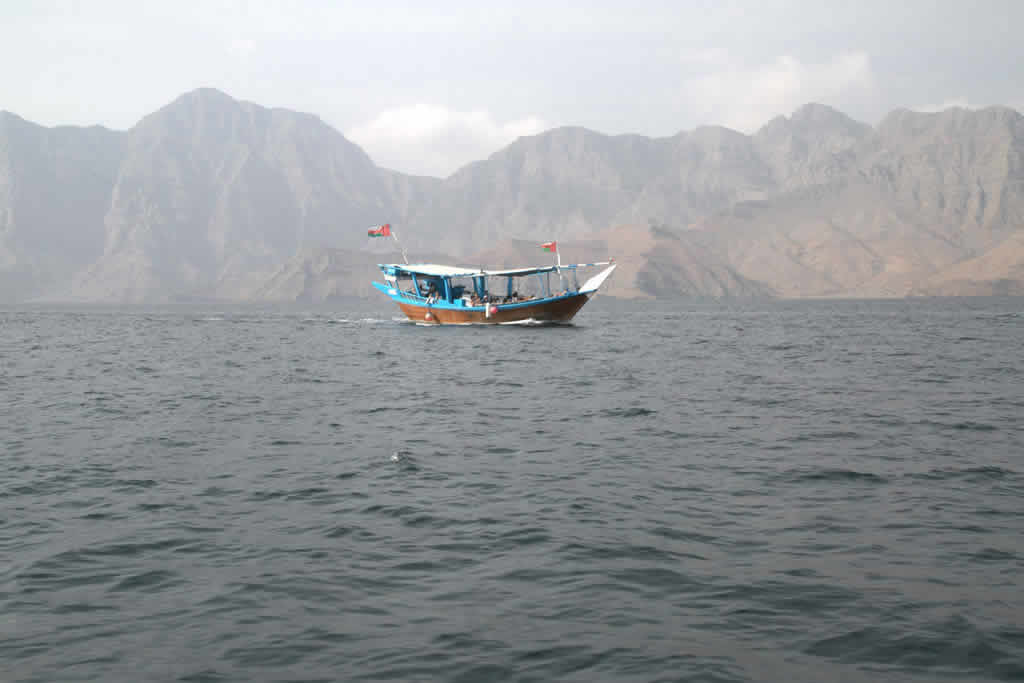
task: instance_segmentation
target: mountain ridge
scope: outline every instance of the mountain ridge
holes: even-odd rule
[[[96,126],[39,126],[8,112],[0,112],[0,300],[159,301],[184,295],[244,301],[296,289],[294,277],[282,290],[282,269],[310,259],[316,250],[345,250],[345,266],[365,277],[359,258],[370,264],[383,252],[361,236],[367,226],[391,221],[408,249],[454,260],[484,253],[525,256],[521,243],[554,240],[576,244],[597,240],[626,250],[637,267],[623,269],[616,288],[623,296],[911,296],[924,292],[975,293],[1016,291],[1022,259],[1018,236],[1024,225],[1024,117],[1006,106],[924,113],[897,108],[873,128],[823,104],[811,103],[769,121],[751,135],[713,124],[659,138],[633,134],[608,135],[579,126],[564,126],[521,138],[444,178],[412,176],[379,167],[365,151],[315,115],[236,100],[218,89],[202,88],[181,95],[123,132]],[[645,253],[631,250],[626,234],[638,242],[658,244]]]

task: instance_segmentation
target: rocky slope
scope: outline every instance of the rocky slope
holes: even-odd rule
[[[891,296],[1014,292],[1021,288],[1020,237],[1024,224],[1024,117],[1002,107],[923,114],[898,109],[873,129],[823,105],[806,105],[790,116],[773,119],[751,137],[713,125],[663,138],[608,136],[581,128],[561,128],[521,139],[443,180],[408,176],[377,167],[361,149],[314,116],[237,101],[214,89],[189,92],[124,132],[95,128],[44,128],[0,112],[0,301],[46,298],[112,301],[148,301],[190,297],[233,299],[326,298],[345,290],[358,294],[394,244],[365,240],[367,226],[390,221],[413,254],[437,253],[437,260],[486,259],[490,265],[535,263],[537,242],[555,239],[574,249],[572,261],[615,255],[621,265],[608,291],[623,296]]]
[[[6,112],[0,112],[0,301],[18,300],[57,285],[102,256],[105,236],[104,220],[123,147],[123,135],[100,127],[86,128],[62,127],[46,129]]]
[[[394,197],[405,190],[407,202],[416,202],[416,193],[378,169],[362,150],[313,116],[237,102],[216,91],[194,91],[143,120],[127,134],[125,149],[110,195],[102,257],[74,281],[74,294],[97,299],[140,300],[174,291],[198,291],[229,298],[248,296],[253,284],[298,250],[312,246],[353,243],[357,235],[352,226],[366,227],[395,211]]]
[[[996,253],[1015,253],[1016,239],[1024,228],[1024,118],[1010,109],[992,108],[976,112],[955,109],[933,114],[894,111],[877,129],[837,157],[848,168],[823,182],[781,193],[763,204],[739,204],[706,219],[703,226],[715,251],[746,276],[764,283],[783,296],[904,296],[934,289],[942,281],[945,294],[959,291],[951,282],[974,282],[962,290],[965,294],[991,291],[981,283],[1015,278],[1012,271],[1001,277],[983,272],[982,265],[1000,259]],[[996,287],[1006,291],[1006,281]]]
[[[560,243],[564,263],[588,263],[607,260],[614,254],[617,269],[600,293],[617,297],[638,298],[667,297],[687,299],[718,298],[763,298],[775,295],[771,289],[740,274],[688,234],[657,226],[622,226],[597,234],[586,240],[572,240]],[[381,279],[376,263],[400,261],[399,254],[386,254],[379,258],[362,251],[327,249],[311,249],[296,255],[274,273],[251,298],[272,301],[322,301],[348,296],[376,295],[369,282]],[[477,254],[460,258],[437,254],[418,254],[418,261],[452,263],[470,268],[513,268],[553,262],[551,255],[540,251],[535,240],[500,240]],[[517,281],[516,288],[523,293],[536,293],[539,289],[531,276]],[[601,267],[579,270],[577,284],[581,284]]]

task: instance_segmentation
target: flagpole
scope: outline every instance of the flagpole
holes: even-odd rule
[[[406,252],[400,243],[394,231],[390,229],[390,233],[400,250],[405,264],[408,265],[409,263]]]

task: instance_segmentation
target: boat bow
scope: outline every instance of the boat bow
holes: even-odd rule
[[[611,266],[587,280],[580,288],[579,292],[582,294],[591,294],[597,291],[598,289],[612,273],[618,265],[613,263]]]

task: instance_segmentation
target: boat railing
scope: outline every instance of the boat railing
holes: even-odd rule
[[[469,299],[464,297],[453,298],[452,304],[462,300],[466,301],[466,307],[473,308],[478,308],[488,304],[500,306],[510,304],[535,303],[550,299],[554,299],[579,293],[579,289],[575,287],[570,287],[560,291],[553,291],[546,295],[542,293],[519,297],[514,300],[506,300],[506,297],[491,294],[486,302],[482,300],[471,304]],[[446,301],[443,296],[435,295],[432,300],[429,296],[424,296],[411,289],[397,289],[398,293],[405,298],[419,303],[428,304]]]

